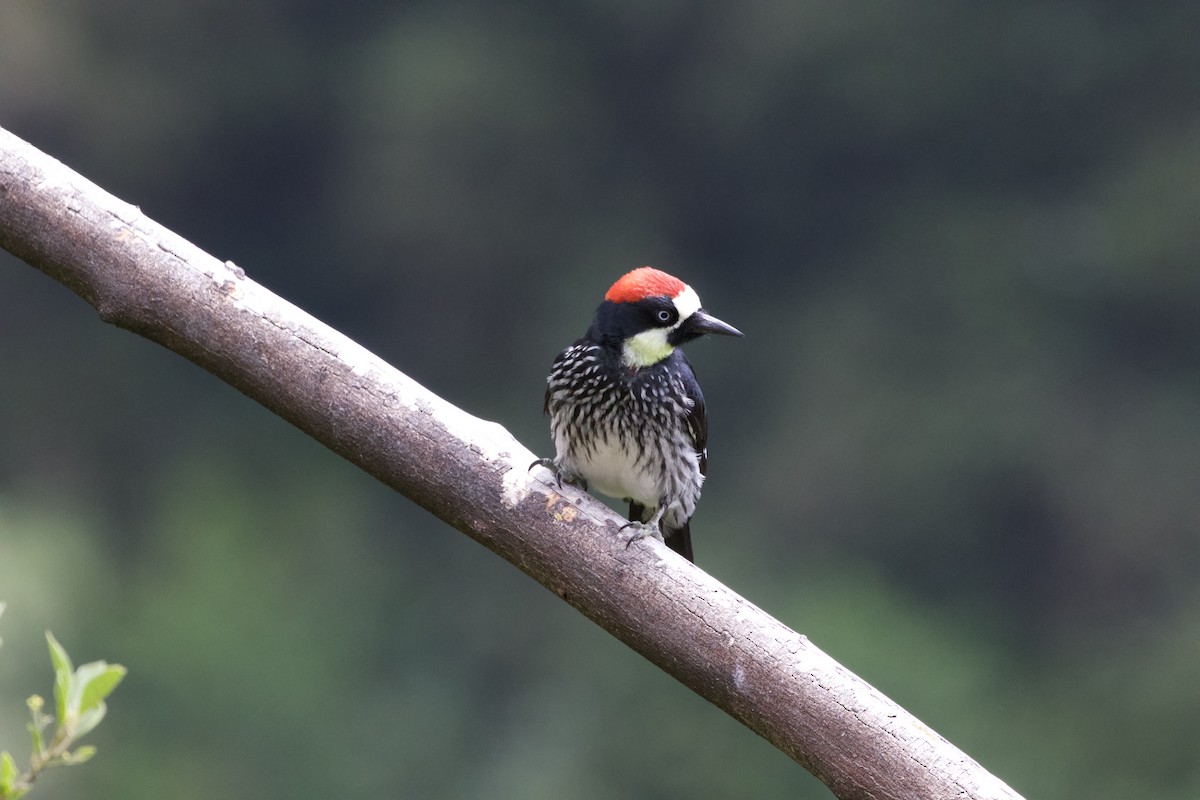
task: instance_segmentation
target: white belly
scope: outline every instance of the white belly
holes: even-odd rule
[[[636,457],[612,438],[598,443],[586,453],[576,455],[574,470],[587,480],[589,488],[619,499],[630,499],[649,508],[656,507],[659,503],[663,488],[650,472],[638,466]]]

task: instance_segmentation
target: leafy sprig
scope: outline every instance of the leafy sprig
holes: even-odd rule
[[[97,749],[87,745],[76,747],[77,741],[96,727],[103,719],[107,710],[105,700],[126,675],[126,667],[101,661],[90,662],[75,668],[65,650],[51,633],[46,633],[54,675],[55,716],[44,713],[44,699],[38,695],[31,696],[27,702],[31,718],[28,728],[32,741],[32,751],[28,768],[21,772],[10,752],[0,752],[0,800],[15,800],[26,794],[43,771],[53,767],[81,764],[94,756]]]

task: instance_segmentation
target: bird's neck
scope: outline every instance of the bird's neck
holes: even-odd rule
[[[621,355],[623,365],[630,369],[639,369],[651,366],[660,362],[671,356],[675,349],[674,345],[670,344],[667,339],[667,329],[650,329],[623,339]]]

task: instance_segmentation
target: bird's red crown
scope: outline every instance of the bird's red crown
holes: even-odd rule
[[[649,266],[643,266],[627,273],[615,282],[605,295],[606,300],[617,303],[636,302],[651,297],[676,297],[687,288],[685,283],[666,273]]]

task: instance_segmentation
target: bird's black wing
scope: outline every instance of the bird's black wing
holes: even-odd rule
[[[684,390],[691,404],[684,419],[684,423],[699,459],[699,468],[702,475],[707,474],[707,440],[708,436],[707,419],[704,397],[690,364],[680,351],[676,350],[679,360],[679,374],[682,380]]]
[[[677,349],[672,357],[676,362],[677,373],[681,380],[685,395],[690,403],[682,421],[698,457],[698,464],[701,475],[707,475],[707,440],[708,436],[707,419],[704,397],[691,366],[681,351]],[[664,531],[666,544],[689,561],[694,561],[689,521],[684,522],[682,526],[671,531]]]

